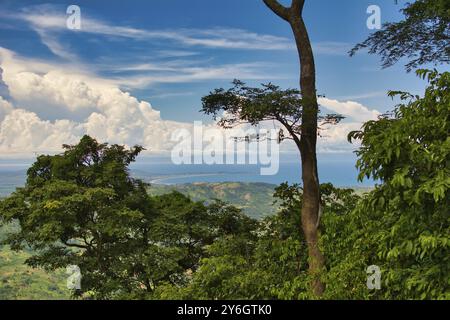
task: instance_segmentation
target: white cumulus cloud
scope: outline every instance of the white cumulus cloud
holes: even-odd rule
[[[342,115],[350,118],[356,121],[363,122],[370,120],[375,120],[381,113],[376,110],[371,110],[363,105],[357,102],[353,101],[340,101],[321,97],[323,98],[318,99],[319,104],[329,110]]]
[[[87,134],[106,142],[124,144],[130,146],[138,144],[144,146],[150,153],[168,153],[177,142],[171,140],[172,134],[177,129],[192,129],[193,124],[165,120],[161,118],[159,111],[154,109],[149,102],[140,100],[120,88],[117,83],[88,72],[85,67],[75,65],[71,67],[21,57],[9,50],[0,47],[0,67],[2,71],[0,82],[8,90],[7,95],[0,96],[0,156],[13,155],[17,153],[50,152],[57,152],[61,150],[61,144],[75,144],[82,135]],[[343,101],[321,98],[319,102],[324,108],[348,117],[346,121],[336,126],[332,126],[323,132],[318,145],[319,152],[332,152],[349,151],[354,148],[346,139],[349,131],[359,129],[362,122],[376,118],[380,113],[353,101]],[[291,151],[295,150],[290,142],[281,146],[283,151]],[[262,124],[266,128],[273,128],[273,122]],[[212,123],[205,128],[217,128]]]
[[[129,93],[92,75],[88,76],[81,74],[70,73],[55,66],[46,72],[25,71],[18,65],[23,59],[15,60],[14,54],[9,51],[0,51],[0,61],[3,72],[3,80],[8,87],[13,103],[1,98],[0,103],[0,153],[17,152],[49,151],[58,150],[63,143],[73,143],[84,134],[89,134],[103,141],[131,145],[140,144],[152,152],[162,152],[170,150],[170,136],[173,129],[188,127],[191,125],[161,119],[160,112],[156,110],[146,101],[140,101]]]

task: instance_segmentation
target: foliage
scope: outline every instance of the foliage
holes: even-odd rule
[[[382,29],[372,34],[363,42],[357,45],[351,50],[350,54],[353,55],[360,49],[368,48],[370,54],[379,54],[382,58],[383,67],[390,67],[403,57],[411,59],[406,65],[408,71],[421,65],[429,63],[437,64],[450,62],[450,2],[447,0],[419,0],[407,4],[402,11],[406,18],[399,22],[384,24]]]
[[[277,121],[286,128],[292,139],[301,134],[301,130],[303,111],[303,99],[299,90],[295,89],[291,89],[283,90],[279,87],[270,83],[268,84],[263,84],[261,88],[249,87],[245,85],[242,81],[234,80],[233,86],[227,90],[222,88],[216,89],[206,96],[201,99],[203,104],[202,111],[206,114],[212,114],[215,119],[225,111],[225,115],[219,119],[218,124],[225,128],[231,128],[239,124],[248,123],[252,125],[256,125],[262,121],[270,120]],[[318,121],[323,125],[328,124],[335,124],[342,120],[342,116],[335,114],[328,114],[323,116],[319,117]]]
[[[391,96],[398,95],[405,102],[397,106],[392,116],[386,116],[377,121],[370,121],[364,125],[363,131],[350,133],[350,138],[360,138],[362,145],[357,153],[359,157],[357,165],[361,172],[360,179],[365,176],[377,179],[382,182],[359,203],[352,217],[358,231],[349,233],[351,250],[346,260],[353,267],[363,262],[367,265],[376,264],[383,270],[383,288],[375,297],[390,299],[448,299],[450,295],[450,202],[450,156],[450,89],[450,73],[439,74],[435,71],[420,70],[417,74],[429,80],[430,84],[422,98],[401,92],[392,92]],[[335,271],[339,269],[342,274],[346,268],[344,261]],[[338,291],[343,295],[345,290],[341,287]]]
[[[420,71],[419,75],[429,78],[430,84],[422,98],[403,93],[397,93],[406,103],[398,105],[391,117],[387,115],[378,120],[366,123],[361,132],[352,132],[351,137],[361,139],[362,145],[358,152],[358,167],[361,171],[360,180],[365,176],[373,177],[380,182],[375,189],[359,198],[352,190],[335,188],[329,184],[321,185],[324,208],[320,230],[321,236],[320,246],[326,257],[326,271],[322,275],[322,281],[327,285],[322,299],[450,299],[450,278],[449,247],[450,243],[449,180],[449,73],[440,74],[436,72]],[[279,199],[281,207],[277,215],[263,219],[256,232],[256,239],[247,234],[220,239],[208,247],[207,254],[187,285],[183,287],[177,287],[167,284],[155,292],[155,298],[224,299],[313,299],[308,289],[307,256],[304,238],[298,231],[300,224],[298,211],[302,201],[301,188],[284,184],[276,189],[275,196]],[[382,290],[368,290],[366,269],[371,265],[378,265],[381,269]]]
[[[8,246],[2,246],[0,253],[0,300],[8,300],[25,299],[27,300],[70,299],[70,292],[66,286],[66,276],[63,270],[56,270],[55,272],[49,273],[42,270],[27,267],[24,263],[26,259],[30,257],[30,253],[26,251],[18,252],[12,252]]]
[[[302,190],[298,185],[289,186],[285,183],[276,188],[274,196],[278,198],[281,206],[280,210],[276,215],[267,217],[260,222],[256,232],[245,232],[216,240],[207,250],[207,257],[202,259],[199,269],[193,275],[189,284],[184,287],[176,287],[169,284],[159,287],[155,294],[155,298],[170,299],[295,299],[312,298],[308,286],[309,280],[307,258],[307,247],[303,236],[300,231],[301,225],[299,210],[301,206]],[[339,215],[349,210],[355,205],[358,198],[351,189],[336,189],[330,184],[322,184],[321,189],[326,203],[324,216],[334,215],[334,208],[338,208]]]
[[[70,293],[66,286],[66,277],[63,270],[57,270],[51,273],[48,273],[42,270],[34,269],[30,268],[24,264],[25,260],[30,256],[29,250],[25,250],[19,253],[13,251],[7,246],[0,246],[0,300],[33,299],[31,300],[50,299],[69,299]],[[0,226],[0,242],[8,234],[17,232],[18,226],[15,222]]]
[[[277,121],[283,128],[278,131],[278,137],[264,137],[264,139],[276,139],[279,144],[284,140],[293,140],[301,156],[303,186],[305,191],[302,195],[304,204],[298,212],[302,217],[302,228],[296,232],[303,232],[307,240],[309,272],[314,278],[310,284],[310,289],[317,297],[322,295],[324,287],[318,276],[324,265],[324,257],[318,246],[319,235],[315,226],[320,210],[320,200],[316,151],[317,136],[325,125],[333,125],[338,123],[344,118],[340,115],[332,114],[324,116],[319,115],[315,85],[315,70],[312,53],[306,29],[301,17],[300,2],[293,0],[293,6],[289,10],[275,1],[266,2],[280,17],[285,15],[279,11],[290,11],[291,24],[296,38],[301,60],[302,68],[300,85],[303,91],[293,89],[283,90],[272,84],[263,84],[261,88],[249,87],[237,79],[233,83],[233,87],[227,90],[221,89],[216,89],[208,95],[202,98],[203,107],[202,111],[206,114],[212,114],[215,119],[220,115],[219,125],[225,128],[230,128],[243,123],[248,123],[254,126],[258,125],[261,121]],[[255,138],[248,136],[243,137],[247,142],[251,139],[262,140],[258,133]],[[282,130],[287,130],[287,134]]]
[[[278,213],[257,221],[244,215],[241,210],[218,200],[207,203],[197,202],[178,192],[151,196],[147,194],[147,185],[128,176],[128,165],[137,155],[139,148],[126,150],[122,147],[100,144],[85,136],[77,146],[68,146],[63,154],[55,156],[41,156],[29,170],[27,184],[0,202],[1,218],[6,224],[16,221],[19,225],[5,241],[13,250],[29,249],[28,265],[54,270],[69,264],[79,264],[83,274],[82,293],[95,298],[158,299],[301,299],[316,298],[311,293],[310,282],[315,280],[308,270],[307,244],[301,231],[300,210],[303,199],[301,186],[283,184],[275,189]],[[450,165],[450,73],[422,70],[417,73],[430,82],[423,97],[403,92],[390,92],[391,97],[400,96],[401,102],[394,111],[364,125],[361,131],[351,132],[349,139],[360,139],[357,166],[360,171],[359,180],[369,177],[379,181],[374,189],[360,196],[349,189],[338,189],[329,184],[322,184],[320,189],[323,211],[319,228],[321,250],[327,257],[321,279],[326,286],[323,299],[450,299]],[[381,290],[368,290],[366,269],[372,264],[381,268]],[[10,295],[12,288],[8,277],[7,284],[0,293]]]

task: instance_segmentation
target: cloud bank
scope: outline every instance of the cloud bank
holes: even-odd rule
[[[137,144],[144,146],[150,153],[162,154],[170,151],[175,142],[171,140],[172,133],[178,129],[191,129],[193,124],[166,120],[162,119],[159,111],[155,110],[149,102],[140,100],[122,89],[114,82],[78,67],[70,69],[63,65],[21,57],[9,50],[0,47],[0,67],[2,71],[0,82],[3,93],[0,97],[0,156],[8,156],[61,151],[61,144],[72,144],[77,142],[82,135],[87,134],[106,142],[124,144],[130,146]],[[319,140],[319,152],[338,152],[351,150],[355,147],[347,143],[346,138],[349,131],[359,129],[362,122],[376,118],[380,113],[351,100],[343,102],[322,97],[319,102],[324,108],[348,117],[347,121],[337,126],[331,127],[323,133],[324,137]],[[290,143],[284,143],[281,150],[288,151],[296,150]],[[262,124],[269,129],[272,123]],[[215,124],[209,124],[208,128],[214,128]]]
[[[169,148],[170,134],[173,129],[188,127],[190,125],[161,119],[159,111],[155,110],[148,102],[139,100],[117,87],[92,75],[72,74],[55,66],[45,72],[23,70],[28,64],[21,64],[22,59],[16,60],[13,52],[1,48],[0,53],[1,66],[4,71],[2,81],[7,85],[12,101],[7,101],[4,97],[0,97],[0,153],[4,154],[33,152],[58,151],[63,143],[75,143],[84,134],[92,135],[102,141],[131,145],[140,144],[147,147],[151,152],[163,152]],[[43,65],[35,65],[35,70]]]

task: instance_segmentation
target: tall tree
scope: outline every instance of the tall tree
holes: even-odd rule
[[[402,58],[408,58],[411,60],[406,64],[406,68],[409,72],[414,68],[427,63],[444,64],[450,62],[450,1],[446,0],[419,0],[412,3],[408,3],[402,11],[406,19],[393,23],[385,23],[382,29],[372,34],[364,41],[356,45],[350,52],[351,57],[360,49],[368,49],[370,54],[379,54],[382,59],[382,63],[383,67],[390,67]]]
[[[298,52],[300,63],[300,87],[303,100],[302,127],[301,137],[299,142],[302,164],[303,196],[301,216],[302,220],[302,226],[308,246],[309,258],[309,268],[310,272],[315,278],[312,285],[314,293],[319,296],[323,293],[324,285],[319,279],[318,273],[324,267],[324,257],[318,246],[319,235],[317,224],[319,213],[320,201],[319,184],[316,153],[318,106],[316,90],[316,75],[314,58],[311,44],[306,26],[302,16],[305,2],[305,0],[292,0],[290,7],[285,7],[276,0],[263,0],[266,5],[278,16],[289,23],[293,32]]]
[[[235,80],[234,87],[226,91],[222,89],[217,89],[202,99],[203,105],[203,112],[216,116],[222,111],[227,111],[227,117],[222,119],[220,124],[225,127],[245,121],[254,125],[263,120],[275,120],[281,123],[287,130],[291,138],[295,143],[301,155],[303,188],[304,188],[301,212],[302,229],[308,244],[309,264],[309,270],[312,277],[312,290],[317,297],[323,293],[324,287],[318,276],[324,265],[324,257],[318,246],[319,235],[318,226],[320,206],[320,198],[316,151],[316,146],[318,131],[319,111],[316,92],[315,79],[315,67],[312,49],[307,30],[302,15],[305,0],[293,0],[291,6],[287,8],[275,0],[264,0],[265,4],[275,13],[290,24],[294,34],[300,60],[300,90],[282,90],[278,87],[271,84],[264,85],[263,88],[248,88],[242,82]]]
[[[51,271],[69,265],[77,265],[81,272],[81,288],[73,293],[78,296],[85,294],[93,298],[106,299],[118,298],[125,299],[147,299],[160,284],[169,282],[175,285],[183,285],[187,280],[188,274],[196,269],[205,252],[205,247],[221,236],[240,232],[243,224],[250,227],[251,218],[247,218],[236,208],[218,202],[207,206],[200,202],[193,202],[182,194],[174,193],[151,197],[147,193],[146,184],[138,179],[132,178],[129,172],[129,166],[143,149],[139,145],[127,150],[124,146],[101,143],[85,135],[77,145],[65,145],[63,154],[39,156],[28,172],[25,186],[0,202],[0,224],[16,222],[20,228],[6,237],[0,244],[10,245],[13,250],[31,249],[31,257],[25,262],[32,267],[41,267]]]
[[[276,136],[266,134],[248,135],[244,137],[244,141],[254,140],[259,141],[275,139],[280,142],[286,139],[293,140],[302,155],[309,152],[308,156],[312,157],[310,165],[314,165],[314,170],[318,170],[315,164],[315,150],[304,146],[303,133],[304,98],[298,89],[283,90],[272,84],[266,84],[259,88],[247,87],[242,81],[234,80],[234,86],[226,91],[222,88],[216,89],[202,99],[203,107],[202,111],[207,114],[212,114],[216,120],[220,115],[219,125],[225,128],[231,128],[244,123],[255,125],[263,121],[278,121],[287,131],[287,135],[281,128]],[[308,245],[310,261],[309,266],[314,282],[313,290],[316,295],[320,295],[324,288],[317,282],[318,272],[323,263],[323,258],[317,246],[320,214],[311,211],[313,203],[308,206],[303,206],[303,202],[298,202],[303,209],[301,217],[304,237]],[[337,124],[343,117],[336,114],[328,114],[324,116],[316,114],[316,118],[320,125],[316,124],[316,130],[323,129],[325,125]],[[308,179],[304,184],[314,188],[317,180],[317,171],[303,173],[303,180]],[[303,197],[304,202],[306,198],[311,202],[316,201],[314,189],[311,197]],[[227,116],[221,116],[225,112]],[[238,139],[243,137],[235,137]]]

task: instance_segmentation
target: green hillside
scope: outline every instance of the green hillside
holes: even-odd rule
[[[224,183],[198,183],[174,185],[151,185],[148,192],[153,195],[158,195],[170,192],[174,190],[178,191],[190,197],[195,201],[209,201],[212,199],[218,199],[230,203],[243,210],[249,216],[257,219],[276,213],[277,207],[273,202],[273,196],[275,185],[272,184],[260,183],[222,182]]]
[[[0,300],[13,300],[18,299],[35,300],[44,299],[42,300],[69,299],[69,292],[66,287],[66,278],[63,271],[52,274],[45,272],[44,270],[31,268],[24,264],[25,260],[31,255],[26,252],[14,252],[4,245],[0,251]]]

